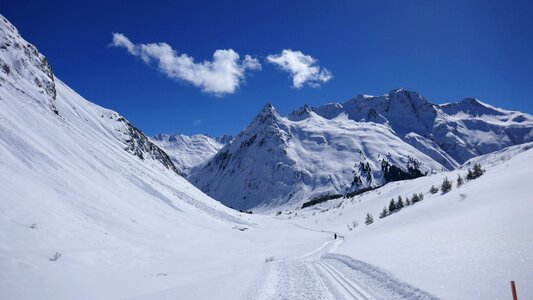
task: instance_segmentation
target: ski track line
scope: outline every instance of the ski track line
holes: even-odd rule
[[[376,290],[370,290],[366,283],[361,285],[351,274],[341,271],[327,259],[333,259],[342,263],[354,271],[362,274],[366,274],[365,270],[360,270],[356,267],[346,264],[343,260],[327,255],[337,250],[344,241],[344,236],[337,234],[338,238],[324,242],[321,246],[303,255],[272,262],[272,268],[263,276],[260,288],[256,286],[251,293],[247,293],[247,299],[316,299],[331,298],[336,299],[340,297],[347,299],[368,300],[384,299],[388,297],[396,299],[437,299],[436,297],[387,275],[385,278],[370,276],[373,281],[378,284],[372,284]],[[385,287],[380,284],[392,280],[397,286],[390,288]],[[335,233],[307,228],[291,223],[301,229],[325,233]],[[275,276],[274,283],[267,279]],[[315,282],[313,286],[308,285],[311,281]]]
[[[360,285],[353,281],[348,278],[332,266],[325,262],[318,262],[317,264],[320,266],[335,279],[335,281],[343,287],[352,297],[356,299],[367,300],[372,300],[376,299],[363,289]]]

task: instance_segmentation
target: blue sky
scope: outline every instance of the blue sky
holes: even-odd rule
[[[359,94],[383,94],[394,88],[401,87],[417,91],[435,103],[454,101],[467,97],[475,97],[496,106],[533,113],[533,3],[528,1],[253,1],[149,1],[108,1],[85,3],[54,1],[4,0],[0,12],[12,22],[26,39],[36,45],[50,60],[55,74],[88,100],[119,112],[148,134],[178,132],[183,133],[236,134],[249,123],[265,103],[271,102],[283,115],[304,104],[316,105],[346,100]],[[231,49],[241,57],[235,61],[237,68],[237,84],[222,86],[199,76],[183,80],[183,70],[172,65],[166,74],[159,69],[157,56],[146,56],[141,44],[165,42],[179,55],[185,54],[195,62],[212,61],[215,51]],[[267,60],[279,59],[283,49],[291,49],[313,58],[319,71],[329,71],[332,77],[328,80],[315,80],[313,88],[305,80],[300,88],[295,88],[290,74]],[[130,52],[122,45],[110,47],[114,33],[121,33],[137,47]],[[245,54],[261,64],[261,70],[243,67]],[[151,59],[149,65],[142,60]]]

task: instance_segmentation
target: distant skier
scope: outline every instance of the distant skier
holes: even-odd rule
[[[334,233],[334,239],[337,239],[337,235],[338,234]]]

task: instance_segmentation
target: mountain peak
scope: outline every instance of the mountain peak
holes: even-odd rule
[[[475,98],[471,97],[467,97],[460,101],[460,103],[471,105],[483,105],[483,103],[479,100]]]
[[[271,103],[267,103],[261,110],[257,116],[256,118],[261,124],[265,121],[270,119],[273,120],[277,119],[281,117],[274,107]]]
[[[309,118],[311,113],[313,110],[314,109],[307,104],[305,104],[305,105],[299,108],[292,111],[288,116],[289,120],[294,121],[298,121],[303,120]]]
[[[276,112],[276,110],[274,106],[269,102],[270,103],[266,103],[261,110],[261,113],[272,113]]]
[[[387,95],[389,99],[389,100],[393,101],[394,100],[399,100],[402,102],[407,101],[414,104],[421,104],[428,103],[428,101],[422,96],[415,91],[411,91],[403,88],[397,88],[399,89],[394,89],[390,91]]]

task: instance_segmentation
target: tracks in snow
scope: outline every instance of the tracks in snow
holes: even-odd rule
[[[339,235],[339,239],[326,241],[321,247],[301,256],[267,263],[266,268],[256,284],[252,286],[242,299],[347,299],[366,300],[389,299],[437,299],[430,294],[395,278],[390,274],[374,266],[344,255],[332,254],[344,241],[344,237]]]
[[[316,265],[323,269],[327,273],[331,276],[336,284],[341,287],[345,292],[345,298],[361,300],[372,300],[376,299],[357,284],[357,283],[352,281],[333,267],[328,264],[324,262],[317,262]]]

